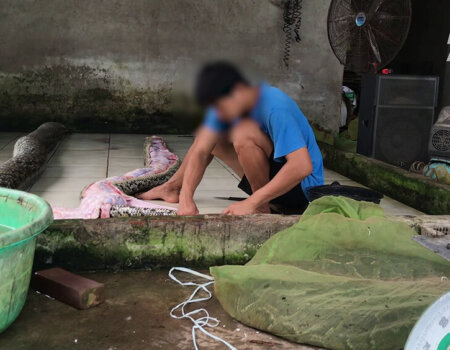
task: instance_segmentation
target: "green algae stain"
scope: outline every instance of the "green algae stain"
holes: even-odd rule
[[[129,132],[152,133],[187,133],[193,129],[194,120],[201,111],[190,105],[185,96],[181,96],[170,88],[161,87],[156,89],[135,87],[127,80],[118,77],[107,70],[66,64],[56,66],[44,67],[38,70],[31,70],[18,74],[0,74],[0,116],[3,130],[30,130],[47,121],[60,121],[73,131],[90,132]]]
[[[169,223],[151,228],[146,225],[133,225],[133,229],[125,232],[116,228],[121,226],[112,225],[112,232],[99,230],[96,228],[93,232],[90,225],[85,226],[82,221],[63,223],[59,229],[57,225],[49,228],[45,233],[38,237],[35,268],[43,268],[51,266],[61,266],[72,270],[111,269],[150,268],[169,267],[178,265],[187,266],[206,267],[225,264],[243,264],[252,258],[261,244],[261,240],[250,238],[248,240],[232,239],[226,234],[218,234],[217,231],[210,232],[207,225],[190,226],[176,225]]]
[[[428,214],[437,215],[447,215],[450,211],[450,187],[441,184],[435,183],[425,178],[415,175],[373,159],[370,159],[355,153],[345,152],[337,150],[325,144],[321,144],[321,150],[324,157],[324,163],[326,167],[352,179],[364,185],[402,202]]]

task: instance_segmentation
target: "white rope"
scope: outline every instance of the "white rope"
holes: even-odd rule
[[[170,314],[171,318],[180,319],[187,318],[193,323],[192,332],[193,343],[195,350],[199,350],[196,340],[196,330],[199,330],[207,336],[222,343],[231,350],[235,350],[237,349],[224,340],[210,333],[203,328],[205,327],[209,327],[213,328],[218,326],[220,322],[217,318],[211,317],[206,309],[202,308],[187,312],[185,311],[185,307],[190,304],[200,302],[206,301],[212,298],[212,293],[206,288],[214,283],[214,278],[210,276],[182,267],[173,267],[169,272],[169,277],[182,286],[195,286],[196,288],[189,298],[171,309]],[[183,282],[176,278],[173,273],[175,271],[185,272],[207,280],[209,281],[204,283],[187,282]],[[205,297],[195,297],[200,291],[204,291],[206,293]],[[181,310],[181,315],[175,315],[176,310]],[[194,316],[200,314],[200,317],[194,319]]]

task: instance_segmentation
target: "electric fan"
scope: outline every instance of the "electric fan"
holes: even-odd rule
[[[444,108],[440,114],[438,120],[432,129],[430,137],[429,148],[429,153],[431,157],[443,160],[450,162],[450,106]]]
[[[406,40],[409,31],[411,20],[411,0],[333,0],[330,7],[328,17],[328,34],[330,43],[334,53],[347,70],[359,73],[376,73],[394,59]]]

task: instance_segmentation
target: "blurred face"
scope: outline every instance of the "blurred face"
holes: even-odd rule
[[[246,86],[242,85],[237,85],[231,92],[230,94],[219,99],[214,105],[218,113],[219,117],[222,121],[230,123],[239,118],[246,112],[246,96],[245,92]]]

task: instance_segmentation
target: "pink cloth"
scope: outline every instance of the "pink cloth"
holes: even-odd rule
[[[163,173],[178,162],[178,157],[167,149],[162,138],[153,136],[149,149],[150,157],[150,163],[148,167],[134,170],[121,176],[117,176],[98,181],[88,186],[82,193],[82,199],[78,208],[63,208],[53,207],[53,214],[55,219],[85,219],[110,218],[110,210],[112,206],[122,206],[161,209],[174,209],[169,207],[157,205],[127,195],[117,188],[114,183],[120,182],[140,177]]]

